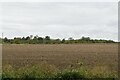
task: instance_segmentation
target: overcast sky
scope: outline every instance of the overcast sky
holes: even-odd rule
[[[16,2],[18,3],[12,2],[4,2],[6,3],[1,3],[2,15],[2,20],[1,18],[2,23],[1,25],[2,27],[1,32],[4,32],[4,35],[10,38],[22,36],[35,35],[44,36],[48,35],[52,37],[53,38],[67,38],[71,37],[76,38],[80,38],[83,36],[88,36],[92,38],[105,39],[109,39],[116,40],[117,42],[118,36],[118,7],[117,3],[109,2],[65,2],[30,2]]]

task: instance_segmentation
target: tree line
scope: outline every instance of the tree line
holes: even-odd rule
[[[0,43],[7,44],[5,43],[12,44],[66,44],[81,43],[116,43],[112,40],[106,40],[98,39],[100,40],[96,39],[92,39],[89,37],[84,37],[84,36],[79,39],[74,39],[71,37],[66,40],[67,39],[51,39],[50,36],[40,37],[37,35],[36,36],[30,35],[31,36],[23,37],[14,37],[14,39],[9,39],[6,37],[2,39],[1,37],[0,39]]]

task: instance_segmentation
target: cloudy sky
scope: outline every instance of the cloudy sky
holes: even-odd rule
[[[53,38],[67,38],[71,37],[76,38],[80,38],[83,36],[88,36],[94,39],[94,38],[99,39],[109,39],[116,40],[117,42],[118,36],[118,7],[117,3],[111,2],[15,2],[5,2],[0,4],[1,10],[2,19],[1,20],[1,33],[4,32],[4,36],[6,36],[10,38],[23,36],[34,35],[44,36],[48,35],[52,37]]]

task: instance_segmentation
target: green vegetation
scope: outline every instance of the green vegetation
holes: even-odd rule
[[[3,43],[16,44],[67,44],[82,43],[116,43],[114,41],[110,40],[105,40],[99,39],[101,40],[94,39],[90,39],[90,37],[83,37],[79,39],[73,39],[71,36],[68,40],[62,39],[63,40],[59,39],[51,39],[50,36],[45,36],[45,38],[37,36],[36,34],[36,36],[30,35],[31,36],[24,37],[20,38],[22,37],[16,37],[13,39],[8,39],[7,37],[3,38]]]
[[[95,68],[93,68],[97,71],[89,70],[87,70],[84,66],[80,66],[76,68],[75,69],[70,67],[66,69],[62,70],[57,69],[55,66],[46,64],[42,64],[38,65],[35,65],[27,66],[16,69],[11,66],[12,65],[7,65],[3,67],[3,74],[2,79],[5,80],[12,80],[16,79],[23,80],[97,80],[98,77],[99,79],[100,80],[117,80],[117,76],[116,73],[110,72],[105,72],[102,70],[98,70]]]
[[[0,43],[2,43],[2,39],[0,37]]]

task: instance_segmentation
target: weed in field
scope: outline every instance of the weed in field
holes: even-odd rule
[[[21,80],[31,80],[29,79],[36,80],[41,79],[41,80],[45,79],[46,80],[80,80],[96,78],[107,78],[104,80],[115,80],[115,78],[117,78],[116,74],[111,72],[111,73],[106,72],[102,71],[99,71],[103,69],[94,68],[93,70],[90,70],[92,71],[86,69],[84,66],[79,67],[75,69],[66,69],[62,70],[62,71],[57,69],[55,66],[46,64],[40,64],[42,65],[38,65],[26,66],[18,69],[14,69],[12,66],[8,65],[3,67],[3,80],[7,78],[9,78],[9,80],[13,79],[18,78]]]

